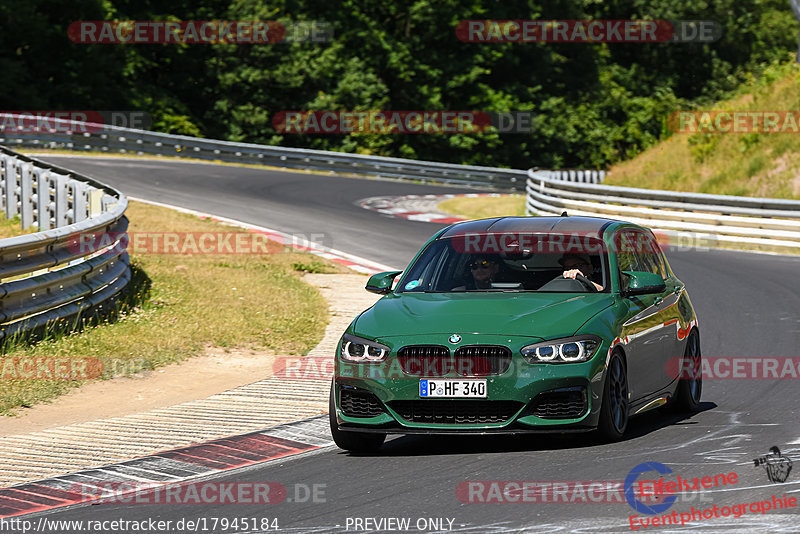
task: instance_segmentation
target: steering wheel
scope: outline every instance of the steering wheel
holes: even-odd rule
[[[565,277],[561,275],[553,279],[539,288],[539,290],[550,291],[573,292],[582,290],[590,292],[598,292],[596,286],[587,278],[583,274],[578,274],[575,279]],[[579,285],[581,289],[576,289]]]
[[[579,281],[583,285],[586,287],[589,292],[598,292],[597,288],[592,281],[591,281],[585,276],[581,274],[577,274],[575,280]]]

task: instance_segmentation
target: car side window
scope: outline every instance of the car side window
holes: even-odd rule
[[[637,242],[637,254],[641,268],[640,270],[657,274],[663,279],[666,280],[668,276],[662,254],[658,243],[652,235],[640,232],[634,232]]]
[[[635,249],[628,232],[619,232],[615,238],[616,254],[618,269],[618,276],[620,285],[620,289],[624,290],[628,288],[629,278],[621,271],[629,271],[636,270],[638,261],[635,254]]]
[[[620,271],[641,271],[657,274],[665,281],[668,275],[662,255],[657,243],[652,236],[641,232],[628,230],[620,233],[616,239],[617,247],[617,260],[620,284],[621,289],[628,289],[628,277]]]

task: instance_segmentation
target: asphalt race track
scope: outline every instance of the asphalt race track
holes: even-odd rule
[[[289,500],[271,505],[182,505],[103,504],[47,513],[48,519],[154,519],[262,517],[277,518],[281,532],[392,531],[393,523],[356,523],[355,518],[410,518],[409,532],[630,532],[629,516],[637,513],[624,502],[488,503],[461,501],[455,489],[464,481],[622,481],[637,464],[650,461],[666,464],[679,476],[690,479],[735,471],[739,483],[679,499],[669,511],[688,512],[691,508],[722,507],[772,499],[773,494],[800,497],[800,434],[797,380],[706,379],[700,413],[684,420],[659,409],[632,420],[627,440],[613,445],[598,444],[591,435],[496,437],[395,437],[375,456],[350,455],[333,447],[224,474],[218,481],[278,481],[289,489]],[[390,218],[358,207],[355,201],[370,196],[462,192],[454,188],[178,162],[45,156],[41,158],[96,177],[129,195],[204,211],[291,233],[326,233],[325,245],[402,269],[438,225]],[[725,251],[667,251],[673,270],[686,283],[700,319],[701,344],[704,357],[794,357],[800,345],[800,258]],[[700,526],[673,527],[669,532],[800,532],[799,508],[708,521]],[[765,454],[774,445],[797,464],[787,482],[771,484],[763,468],[754,466],[753,459]],[[325,493],[308,500],[302,488],[317,484]],[[441,528],[430,520],[444,518]],[[647,532],[664,531],[652,526]]]
[[[266,227],[302,237],[323,233],[321,244],[403,269],[423,242],[441,227],[422,222],[400,221],[380,216],[354,205],[354,201],[363,198],[385,195],[461,193],[475,191],[445,187],[434,187],[393,181],[347,178],[323,175],[274,171],[223,165],[210,165],[201,163],[111,158],[52,157],[41,158],[92,176],[102,176],[104,183],[120,188],[126,195],[211,213]]]

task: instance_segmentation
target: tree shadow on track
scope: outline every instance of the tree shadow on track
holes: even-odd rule
[[[580,433],[564,433],[509,435],[405,435],[387,441],[376,454],[357,454],[357,456],[374,456],[403,457],[514,452],[528,452],[578,449],[615,444],[604,442],[594,431]],[[701,402],[698,411],[692,414],[680,414],[672,412],[665,408],[654,410],[638,416],[631,417],[627,433],[621,443],[643,437],[655,431],[674,425],[694,425],[693,417],[703,412],[717,408],[717,404],[710,402]]]

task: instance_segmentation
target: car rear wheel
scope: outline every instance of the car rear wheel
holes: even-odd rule
[[[629,407],[627,375],[624,363],[621,356],[618,352],[614,352],[609,361],[602,402],[598,431],[605,440],[616,441],[622,438],[627,428],[629,413]]]
[[[332,384],[331,389],[329,405],[329,418],[331,434],[335,443],[339,448],[352,452],[363,453],[374,452],[378,450],[385,441],[386,435],[379,433],[367,433],[345,431],[339,430],[336,414],[333,385]]]
[[[675,411],[686,413],[691,413],[697,411],[699,405],[702,392],[702,359],[700,350],[699,337],[698,331],[694,329],[689,333],[683,358],[681,363],[679,381],[675,394],[671,404]]]

